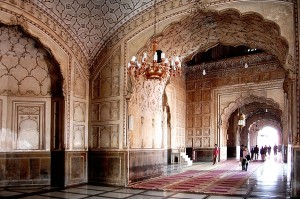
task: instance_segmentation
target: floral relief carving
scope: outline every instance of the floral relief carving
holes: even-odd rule
[[[119,113],[120,109],[119,105],[119,101],[109,101],[105,102],[97,103],[92,103],[92,121],[114,121],[119,119]]]
[[[85,144],[84,145],[85,141],[85,126],[81,125],[74,125],[73,132],[73,147],[76,148],[80,148],[80,149],[84,148]]]
[[[202,107],[200,103],[198,104],[199,103],[195,104],[195,114],[201,114],[202,112]]]
[[[86,82],[83,76],[79,70],[79,69],[76,63],[75,64],[74,86],[74,90],[75,96],[82,98],[85,98],[86,96]]]
[[[202,140],[203,141],[202,146],[205,147],[210,147],[210,137],[203,137]]]
[[[118,148],[119,146],[119,126],[117,125],[101,125],[99,126],[93,126],[92,131],[91,141],[92,147],[93,149],[106,148]]]
[[[18,134],[18,138],[17,149],[40,149],[40,143],[39,120],[39,116],[23,115],[19,117],[18,130],[19,128]]]
[[[44,125],[45,115],[44,110],[45,106],[45,102],[13,102],[14,109],[16,110],[13,115],[13,118],[17,121],[13,130],[17,133],[17,139],[16,148],[19,149],[25,150],[40,149],[44,149],[45,145],[44,140],[46,132],[45,131],[45,123]]]
[[[198,148],[200,148],[202,146],[201,143],[201,138],[200,137],[196,137],[195,139],[194,137],[194,143],[193,147]]]
[[[92,92],[93,99],[102,99],[110,97],[115,97],[120,95],[120,70],[119,72],[120,64],[120,49],[119,49],[109,58],[107,64],[106,62],[97,76],[93,79],[92,84]]]
[[[205,114],[202,118],[202,123],[203,127],[210,127],[210,116],[207,116]]]
[[[74,121],[84,122],[85,121],[86,109],[86,104],[82,102],[79,102],[75,101],[74,104],[74,111],[73,115]]]

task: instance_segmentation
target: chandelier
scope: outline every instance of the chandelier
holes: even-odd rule
[[[180,57],[176,56],[172,58],[165,56],[167,55],[161,51],[163,50],[158,50],[158,42],[156,38],[152,41],[152,43],[153,55],[149,57],[149,56],[145,51],[143,54],[139,62],[136,56],[133,56],[131,60],[128,64],[128,73],[138,79],[141,76],[145,78],[146,79],[156,79],[160,80],[165,79],[170,76],[175,76],[176,74],[181,75],[181,62]],[[154,3],[155,9],[155,13],[154,32],[154,36],[156,36],[156,27],[157,23],[156,14],[157,13],[156,8],[156,2]],[[153,59],[151,60],[148,58],[152,57]]]

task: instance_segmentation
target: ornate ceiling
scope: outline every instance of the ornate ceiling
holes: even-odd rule
[[[262,49],[276,56],[283,64],[288,50],[287,42],[280,35],[279,27],[274,23],[266,20],[259,15],[251,13],[243,14],[233,10],[222,12],[199,12],[194,15],[187,18],[176,24],[171,25],[162,34],[161,42],[166,47],[169,54],[179,53],[184,57],[188,56],[188,59],[199,51],[208,49],[219,43],[231,45],[241,44]],[[153,20],[150,13],[153,9],[154,0],[139,0],[117,1],[91,0],[38,0],[28,1],[24,0],[21,2],[14,0],[7,0],[7,3],[18,5],[24,9],[32,10],[34,15],[47,15],[49,19],[54,20],[67,32],[69,39],[73,40],[80,50],[79,55],[84,57],[89,67],[103,48],[112,38],[114,34],[118,34],[118,39],[120,39],[119,33],[116,33],[118,29],[128,22],[133,20],[142,13],[149,12],[149,16],[144,20]],[[169,1],[161,0],[157,0],[162,13],[164,8],[169,11],[181,7],[192,5],[197,5],[201,8],[205,8],[211,6],[222,5],[226,6],[222,3],[239,2],[235,0],[218,1],[214,0],[199,1],[195,0],[175,0]],[[125,35],[129,31],[123,27]],[[37,9],[33,11],[33,7]]]
[[[58,21],[74,38],[87,58],[89,60],[93,59],[104,44],[116,30],[123,25],[126,21],[131,19],[135,15],[153,5],[153,0],[138,0],[116,1],[92,0],[36,0],[33,2],[44,11]]]

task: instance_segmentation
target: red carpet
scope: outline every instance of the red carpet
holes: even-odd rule
[[[248,171],[242,171],[240,166],[238,166],[238,161],[234,160],[225,161],[213,166],[212,165],[208,168],[202,169],[203,165],[195,165],[190,168],[194,170],[189,170],[179,174],[175,174],[170,176],[165,176],[133,184],[129,187],[135,188],[150,189],[162,190],[177,191],[193,192],[206,193],[212,193],[233,194],[250,176],[262,163],[260,162],[252,162],[249,164]]]

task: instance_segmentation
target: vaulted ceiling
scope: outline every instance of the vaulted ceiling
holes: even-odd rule
[[[190,61],[198,52],[204,52],[220,43],[234,46],[239,45],[243,45],[249,48],[256,48],[261,49],[277,57],[282,64],[285,61],[288,49],[287,41],[281,37],[280,28],[274,23],[265,19],[261,16],[253,13],[242,14],[232,10],[219,13],[217,12],[199,12],[177,23],[170,25],[162,34],[161,43],[165,46],[168,53],[173,54],[176,52]],[[26,2],[37,7],[42,11],[46,13],[64,28],[72,37],[79,47],[89,66],[90,65],[115,32],[125,24],[141,14],[153,10],[154,1],[158,3],[158,7],[162,8],[159,12],[163,11],[165,4],[170,2],[162,0],[139,0],[117,1],[91,0],[45,0],[43,1],[35,0]],[[190,4],[203,5],[215,5],[222,2],[209,0],[205,1],[190,1],[171,1],[174,10],[174,5],[181,6]]]
[[[153,5],[154,0],[137,0],[117,1],[113,0],[109,1],[99,0],[43,0],[45,1],[35,0],[33,2],[48,14],[58,21],[74,38],[89,61],[93,60],[100,49],[115,31],[134,16]]]

